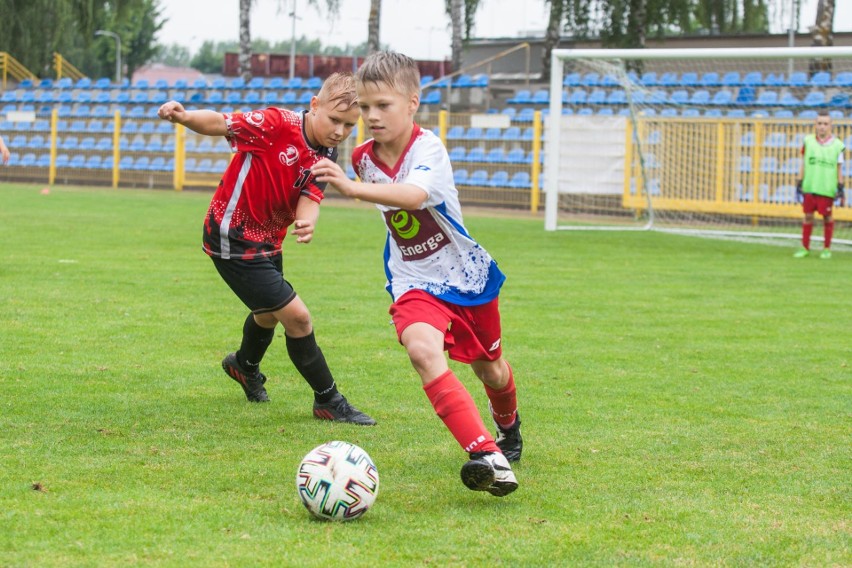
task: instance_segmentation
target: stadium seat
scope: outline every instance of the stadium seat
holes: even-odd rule
[[[161,152],[163,147],[162,141],[157,138],[153,138],[148,141],[145,147],[145,151],[153,153]]]
[[[693,118],[700,117],[701,113],[699,109],[693,108],[687,108],[682,111],[681,114],[682,117],[688,117]]]
[[[753,147],[755,144],[755,136],[753,131],[750,131],[743,134],[740,138],[739,145],[743,147]]]
[[[594,87],[600,85],[600,77],[598,73],[594,72],[588,72],[582,76],[581,85],[587,87]]]
[[[722,77],[721,81],[721,85],[727,87],[738,87],[742,85],[740,73],[736,71],[730,71],[725,73]]]
[[[518,122],[532,122],[535,114],[535,109],[531,107],[524,107],[515,116],[514,120]]]
[[[488,180],[488,175],[487,171],[483,169],[479,169],[472,172],[467,180],[466,185],[479,186],[487,186]]]
[[[95,150],[96,142],[94,137],[88,136],[90,137],[85,137],[81,140],[79,148],[82,151],[90,151]]]
[[[486,155],[485,148],[481,146],[471,148],[468,152],[466,159],[469,162],[484,162],[486,159]]]
[[[51,158],[49,153],[47,153],[38,155],[36,160],[35,167],[41,168],[45,168],[50,166]]]
[[[454,146],[448,153],[449,158],[451,162],[456,162],[465,161],[466,157],[466,150],[464,146]]]
[[[86,156],[83,154],[75,154],[69,159],[68,167],[73,168],[82,168],[85,166]]]
[[[782,87],[787,85],[786,78],[784,73],[768,73],[765,77],[763,81],[763,85],[770,87]]]
[[[506,141],[521,140],[521,131],[520,127],[515,126],[511,126],[502,131],[501,139]]]
[[[620,105],[627,104],[627,97],[626,92],[622,89],[613,89],[607,96],[605,103],[611,105]]]
[[[689,103],[695,105],[708,105],[710,102],[710,92],[705,89],[700,89],[693,92],[689,99]]]
[[[581,77],[580,73],[573,72],[565,75],[563,82],[563,87],[577,87],[581,85]]]
[[[719,106],[726,106],[731,104],[733,100],[733,95],[732,91],[726,90],[720,90],[715,92],[709,104]]]
[[[40,149],[49,147],[49,144],[46,143],[44,136],[36,135],[31,137],[28,141],[26,145],[27,148],[36,149]]]
[[[792,111],[788,109],[782,109],[774,112],[772,116],[775,118],[785,119],[788,118],[792,118],[794,115]]]
[[[682,87],[691,88],[695,87],[699,84],[698,80],[698,76],[696,72],[685,72],[681,74],[679,85]]]
[[[26,136],[22,134],[18,134],[13,137],[9,141],[7,145],[10,148],[22,148],[26,147],[28,142]]]
[[[778,101],[778,95],[777,91],[771,90],[763,90],[757,97],[752,104],[759,106],[771,106],[775,105]]]
[[[134,161],[132,169],[137,170],[147,170],[150,163],[150,158],[147,156],[140,156]]]
[[[507,187],[509,182],[509,175],[507,171],[503,170],[495,171],[489,180],[487,185],[490,187]]]
[[[788,79],[786,84],[791,87],[803,87],[807,86],[809,81],[807,72],[798,71],[792,73]]]
[[[618,79],[612,74],[605,74],[601,79],[598,86],[609,88],[618,87],[619,83]]]
[[[101,165],[103,158],[99,154],[94,154],[87,157],[85,162],[83,166],[86,169],[99,169]]]
[[[825,97],[824,92],[820,91],[813,91],[808,93],[802,101],[802,105],[811,107],[818,106],[823,106],[825,103]]]
[[[843,71],[837,73],[832,83],[834,87],[845,88],[852,87],[852,72],[847,71]]]
[[[526,153],[524,149],[519,147],[511,148],[505,155],[503,160],[507,163],[525,163],[526,159]]]
[[[779,166],[778,159],[774,156],[766,156],[760,159],[760,168],[759,168],[762,173],[774,173],[779,171]]]
[[[532,100],[531,91],[524,89],[516,91],[515,95],[505,101],[509,104],[530,104]]]
[[[831,85],[832,81],[832,77],[830,72],[822,71],[814,73],[809,82],[809,86],[816,88],[825,88]]]
[[[750,173],[752,170],[752,156],[743,154],[739,156],[738,161],[738,172],[743,173]]]
[[[157,156],[152,159],[149,164],[147,168],[150,171],[162,171],[165,166],[165,158],[161,156]]]
[[[446,136],[447,139],[463,139],[465,134],[465,130],[463,126],[453,126],[448,129]]]
[[[843,111],[838,110],[834,109],[836,110],[830,110],[829,112],[829,116],[834,120],[842,119],[845,118]]]
[[[526,189],[531,188],[531,182],[529,173],[525,171],[522,171],[514,173],[508,182],[507,186],[511,188],[522,189]]]
[[[780,173],[784,173],[796,176],[799,174],[802,161],[801,158],[794,156],[785,161],[783,165],[781,165],[779,169]]]
[[[483,139],[488,140],[500,140],[502,137],[502,129],[498,127],[491,127],[486,129],[483,135]]]
[[[546,89],[541,89],[534,92],[531,99],[532,104],[549,104],[550,99],[549,95],[549,91]]]
[[[614,113],[614,109],[610,107],[605,107],[603,108],[599,108],[596,114],[600,116],[612,116],[616,113]]]
[[[454,183],[456,186],[465,184],[467,180],[468,176],[468,169],[459,169],[454,171]]]
[[[607,92],[602,89],[594,89],[589,95],[586,101],[586,104],[593,105],[601,105],[606,103]]]
[[[700,79],[698,84],[702,87],[717,87],[721,85],[719,75],[717,72],[712,71],[703,73]]]
[[[756,87],[763,86],[763,79],[761,71],[752,71],[747,73],[742,79],[742,85],[744,86],[756,88]]]
[[[689,99],[689,95],[687,91],[683,89],[679,89],[672,92],[668,100],[669,103],[678,104],[683,104],[687,103]]]
[[[464,138],[470,140],[478,140],[484,138],[484,130],[479,127],[471,127],[464,133]]]
[[[101,137],[96,143],[95,149],[99,151],[110,151],[112,148],[112,139],[109,137]]]
[[[68,166],[70,159],[68,154],[63,153],[56,156],[55,166],[58,168],[63,168]]]
[[[314,92],[309,90],[304,90],[299,96],[297,100],[297,104],[309,105],[312,99],[315,94]]]
[[[787,140],[786,133],[782,132],[769,132],[764,139],[763,146],[767,148],[778,148],[787,146]]]
[[[588,107],[583,107],[578,110],[576,114],[579,116],[589,116],[594,114],[594,110],[592,108]]]
[[[730,118],[740,118],[745,117],[745,113],[744,109],[732,109],[727,111],[726,116]]]
[[[501,147],[495,147],[488,151],[485,157],[484,161],[488,163],[502,163],[506,162],[506,155],[504,149]]]
[[[778,104],[785,106],[799,106],[802,102],[796,96],[789,92],[785,92],[778,100]]]
[[[796,186],[787,184],[779,186],[772,197],[771,201],[775,203],[786,204],[791,204],[796,203],[797,199],[796,190]]]
[[[472,76],[468,74],[463,73],[460,74],[453,80],[452,85],[455,88],[469,88],[473,86],[473,81]]]
[[[800,112],[798,115],[799,118],[808,119],[816,119],[818,115],[817,111],[812,109],[808,109]]]
[[[640,85],[647,87],[657,86],[658,84],[657,77],[656,73],[652,71],[649,71],[642,74],[640,80]]]

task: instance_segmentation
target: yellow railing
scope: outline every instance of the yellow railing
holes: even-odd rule
[[[0,73],[2,73],[2,87],[4,91],[7,85],[7,81],[10,76],[16,80],[21,81],[25,79],[36,80],[36,76],[25,67],[7,52],[0,52]]]
[[[53,59],[53,64],[56,74],[56,79],[60,79],[66,77],[76,81],[86,76],[59,53],[54,52]]]

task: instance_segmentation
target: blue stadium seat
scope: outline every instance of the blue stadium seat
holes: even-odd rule
[[[449,159],[453,162],[465,161],[466,157],[466,150],[464,146],[454,146],[448,153]]]
[[[830,110],[829,112],[829,116],[834,120],[842,119],[845,118],[843,111],[838,110],[834,109],[836,110]]]
[[[673,72],[665,72],[660,76],[659,81],[659,85],[663,87],[674,87],[678,85],[679,81],[677,73]]]
[[[773,117],[782,119],[791,118],[794,116],[793,111],[786,109],[776,110],[772,115]]]
[[[206,103],[213,105],[220,105],[224,103],[224,96],[221,90],[215,90],[208,93],[206,99]]]
[[[521,137],[522,140],[529,141],[533,140],[534,136],[534,127],[528,127],[523,130]]]
[[[481,146],[471,148],[468,152],[466,159],[469,162],[484,162],[486,159],[486,155],[485,148]]]
[[[286,86],[285,82],[282,77],[272,77],[267,84],[267,88],[271,90],[283,90]]]
[[[103,160],[102,156],[97,154],[93,154],[88,156],[83,166],[86,169],[99,169],[101,165],[102,160]]]
[[[478,140],[484,138],[484,130],[479,127],[471,127],[467,129],[464,135],[464,138],[470,140]]]
[[[737,87],[742,85],[740,74],[738,71],[730,71],[725,73],[722,77],[721,81],[721,85],[727,87]]]
[[[778,148],[787,146],[787,140],[786,133],[782,132],[771,132],[765,137],[763,146],[767,148]]]
[[[9,141],[7,145],[10,148],[22,148],[26,147],[28,142],[26,136],[22,134],[18,134],[13,137]]]
[[[746,73],[742,78],[741,82],[742,86],[755,87],[763,86],[763,82],[764,84],[762,73],[759,71],[752,71]]]
[[[763,84],[769,87],[782,87],[787,85],[786,77],[784,73],[768,73],[764,79]]]
[[[780,165],[779,172],[793,175],[797,175],[800,171],[802,161],[800,157],[794,156],[785,161],[783,165]]]
[[[515,126],[511,126],[503,130],[501,138],[508,141],[517,140],[521,139],[521,131],[520,127]]]
[[[754,101],[753,104],[757,106],[770,106],[775,105],[778,101],[778,92],[773,90],[768,90],[768,89],[761,92]]]
[[[96,141],[94,137],[89,136],[83,138],[80,142],[79,150],[84,151],[91,151],[95,149],[96,145]]]
[[[577,87],[581,85],[581,76],[578,72],[573,72],[565,75],[563,82],[563,87]]]
[[[699,105],[708,105],[710,102],[710,92],[705,89],[700,89],[693,92],[689,99],[690,104]]]
[[[668,95],[666,91],[661,89],[657,89],[651,92],[647,102],[650,104],[665,104],[668,100]]]
[[[96,144],[95,149],[99,151],[108,151],[112,149],[112,139],[108,137],[105,137],[98,139]]]
[[[248,105],[256,106],[261,103],[261,97],[259,92],[255,91],[249,91],[245,93],[243,98],[243,102]]]
[[[286,105],[295,105],[297,102],[297,94],[293,91],[285,91],[281,99],[281,104]]]
[[[682,111],[681,114],[682,117],[687,117],[691,118],[700,117],[701,113],[699,109],[693,108],[687,108]]]
[[[588,96],[587,91],[583,89],[576,89],[570,93],[567,100],[567,104],[576,105],[580,105],[585,104]]]
[[[506,162],[506,155],[504,149],[501,147],[495,147],[488,151],[485,157],[485,162],[490,163],[502,163]]]
[[[468,88],[473,86],[472,76],[468,74],[463,73],[458,75],[452,83],[453,88]]]
[[[195,80],[194,80],[192,84],[192,88],[198,90],[205,90],[208,88],[208,84],[205,78],[199,78]]]
[[[732,104],[733,98],[733,93],[728,90],[720,90],[715,92],[709,104],[719,106],[726,106]]]
[[[490,127],[485,130],[483,137],[486,140],[500,140],[502,137],[502,129],[498,127]]]
[[[794,95],[790,92],[785,92],[778,101],[778,105],[789,106],[799,106],[802,102]]]
[[[509,181],[509,175],[507,171],[503,170],[499,170],[494,172],[488,182],[488,187],[508,187]]]
[[[787,85],[793,87],[803,87],[807,86],[809,81],[807,72],[798,71],[791,74],[787,81]]]
[[[833,107],[846,108],[850,107],[850,97],[849,93],[841,92],[836,92],[828,102],[828,106]]]
[[[619,86],[619,81],[614,75],[610,74],[605,74],[601,79],[599,85],[602,87],[611,88]]]
[[[680,89],[672,92],[669,96],[668,102],[675,104],[684,104],[688,102],[689,98],[689,93],[684,89]]]
[[[55,87],[62,90],[69,89],[73,87],[73,80],[69,77],[65,77],[58,79],[55,83]]]
[[[67,167],[70,161],[69,155],[65,153],[57,154],[55,165],[58,168],[62,168]]]
[[[818,106],[823,106],[825,103],[825,97],[824,92],[820,91],[813,91],[808,93],[802,101],[802,105],[811,107]]]
[[[532,95],[532,104],[549,104],[550,99],[549,95],[549,91],[546,89],[542,89],[535,91]]]
[[[523,107],[517,114],[514,119],[515,121],[520,122],[532,122],[535,114],[535,109],[531,107]]]
[[[745,117],[745,113],[744,109],[732,109],[727,111],[726,116],[726,117],[733,118],[740,118]]]
[[[606,91],[602,89],[594,89],[589,95],[586,101],[586,104],[593,105],[600,105],[605,104],[607,95]]]
[[[86,155],[82,154],[75,154],[69,159],[68,167],[73,168],[83,168],[85,165]]]
[[[741,147],[753,147],[755,144],[755,136],[753,130],[745,133],[741,136],[739,143]]]
[[[703,73],[699,81],[699,85],[703,87],[717,87],[721,85],[719,75],[717,72],[712,71]]]
[[[526,89],[522,89],[517,91],[516,91],[515,95],[505,101],[509,104],[530,104],[532,100],[531,91]]]
[[[658,86],[658,84],[656,72],[649,71],[642,74],[640,80],[640,84],[646,87]]]
[[[87,77],[83,77],[78,80],[75,85],[75,89],[86,90],[92,88],[92,83],[91,79]]]
[[[841,88],[845,88],[852,87],[852,72],[846,71],[838,72],[834,78],[833,82],[833,86]]]
[[[479,169],[472,172],[467,180],[466,185],[479,186],[487,186],[488,180],[488,175],[487,171],[483,169]]]
[[[137,170],[147,170],[150,163],[150,157],[146,156],[140,156],[134,161],[132,169]]]
[[[422,104],[431,105],[436,105],[441,103],[442,97],[441,91],[438,89],[434,89],[426,93],[421,100]]]
[[[774,173],[779,171],[779,166],[778,159],[774,156],[767,156],[760,159],[760,171],[763,173]]]
[[[49,143],[46,143],[44,136],[36,135],[31,137],[28,141],[26,145],[27,148],[36,149],[40,149],[49,147]]]
[[[596,114],[600,116],[611,116],[615,114],[613,108],[609,107],[603,107],[605,108],[600,108],[598,109]]]
[[[145,151],[153,153],[161,152],[163,146],[162,141],[156,138],[152,138],[152,139],[148,141],[145,147]]]
[[[752,170],[752,156],[745,154],[739,156],[738,161],[738,172],[743,173],[750,173]]]
[[[578,110],[576,114],[579,116],[589,116],[594,114],[594,110],[592,108],[588,107],[583,107]]]
[[[815,73],[810,79],[809,84],[811,87],[818,88],[825,88],[832,84],[832,77],[830,72],[820,71]]]
[[[525,171],[521,171],[513,174],[511,178],[508,183],[508,187],[512,188],[521,189],[531,188],[531,182],[529,173]]]
[[[594,72],[588,72],[583,75],[581,81],[581,85],[587,87],[592,87],[600,85],[600,77],[598,73]]]
[[[162,171],[165,166],[165,158],[161,156],[155,156],[150,162],[147,169],[150,171]]]
[[[463,126],[451,126],[448,130],[446,135],[447,139],[460,139],[464,138],[465,130]]]
[[[287,89],[295,90],[301,88],[303,80],[300,76],[294,76],[288,80],[287,85]]]
[[[690,88],[696,87],[699,83],[698,80],[698,76],[696,72],[683,72],[680,78],[679,85],[683,87]]]
[[[526,153],[524,149],[519,147],[516,147],[509,150],[505,155],[504,159],[506,163],[525,163],[526,159]]]
[[[799,112],[798,116],[799,118],[808,119],[816,119],[818,115],[817,111],[812,109],[807,109],[800,112]]]
[[[622,89],[613,89],[607,96],[605,103],[612,105],[618,105],[627,104],[627,99],[626,92]]]
[[[468,176],[468,169],[459,169],[454,171],[454,183],[456,186],[465,184],[467,180]]]
[[[314,76],[307,78],[303,84],[303,87],[310,90],[317,91],[322,87],[323,82],[321,78]]]
[[[226,104],[233,105],[237,105],[241,104],[242,100],[242,96],[239,92],[231,91],[225,96],[225,100]]]

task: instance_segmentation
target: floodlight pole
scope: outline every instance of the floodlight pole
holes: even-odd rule
[[[107,36],[112,38],[115,40],[116,48],[116,63],[115,78],[116,84],[121,84],[121,47],[120,36],[116,33],[105,30],[95,30],[95,36]]]

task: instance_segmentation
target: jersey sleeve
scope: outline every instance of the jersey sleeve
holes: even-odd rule
[[[423,144],[416,144],[412,146],[411,167],[404,179],[396,180],[400,183],[411,184],[423,189],[427,194],[427,200],[423,203],[423,208],[434,206],[443,202],[445,192],[449,190],[453,183],[452,169],[447,152],[442,143],[436,138],[427,138]]]
[[[254,110],[243,113],[225,113],[224,115],[228,132],[226,136],[232,152],[257,152],[269,149],[281,133],[282,119],[279,111],[270,108],[261,110]]]

